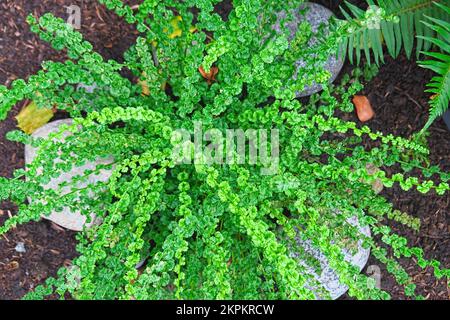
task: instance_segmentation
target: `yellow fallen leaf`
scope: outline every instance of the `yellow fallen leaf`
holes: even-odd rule
[[[168,36],[169,39],[173,39],[178,37],[182,35],[182,30],[179,25],[179,22],[183,21],[181,16],[175,16],[170,22],[171,25],[173,29],[172,34],[171,32]],[[197,30],[198,29],[194,26],[192,26],[189,28],[189,32],[192,33],[196,32]],[[155,48],[157,45],[157,41],[152,41],[152,44]],[[166,33],[167,33],[170,31],[166,28],[162,30]]]
[[[168,36],[169,39],[173,39],[178,37],[182,35],[182,30],[179,25],[179,24],[182,20],[182,16],[176,16],[170,21],[171,27],[172,25],[173,31]],[[142,95],[149,96],[150,92],[147,81],[146,80],[139,80],[138,83],[141,86],[142,90]],[[189,28],[189,33],[193,33],[197,31],[197,29],[194,25]],[[153,47],[157,47],[158,43],[157,41],[152,41],[151,44]],[[161,88],[164,90],[166,86],[167,82],[163,82],[165,83],[162,83]],[[166,33],[170,31],[166,28],[162,30]],[[146,77],[145,73],[142,73],[144,79],[146,78]]]
[[[139,80],[138,83],[141,86],[142,90],[142,95],[148,96],[150,95],[150,91],[149,89],[147,80]],[[144,79],[146,78],[146,74],[144,71],[142,74],[142,78]]]
[[[53,117],[54,113],[53,109],[43,108],[39,108],[34,101],[30,103],[21,110],[21,112],[17,115],[16,119],[18,123],[18,127],[26,133],[31,134],[39,128],[46,124]]]
[[[146,73],[144,71],[142,74],[142,79],[145,79],[143,80],[138,80],[138,85],[140,85],[142,90],[142,95],[148,96],[150,95],[150,91],[147,80],[145,80],[147,77]],[[163,82],[161,85],[161,89],[164,90],[165,90],[167,83],[168,82]]]
[[[182,30],[179,26],[179,22],[182,21],[182,17],[180,16],[175,16],[170,22],[171,25],[173,29],[173,31],[168,37],[171,39],[173,39],[182,35]],[[165,28],[164,32],[168,32],[167,28],[166,30]]]

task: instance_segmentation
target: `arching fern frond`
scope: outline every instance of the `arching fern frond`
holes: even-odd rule
[[[446,21],[427,16],[428,21],[423,21],[424,24],[438,34],[440,38],[434,37],[419,37],[426,41],[427,41],[439,47],[442,53],[432,52],[421,52],[432,59],[424,61],[419,61],[419,66],[432,70],[438,74],[438,75],[432,78],[430,83],[426,86],[430,87],[426,91],[434,94],[434,95],[430,102],[431,109],[429,118],[426,124],[422,130],[422,132],[428,128],[436,118],[440,117],[448,108],[450,100],[450,23]],[[437,6],[445,12],[447,16],[450,16],[450,6],[446,6],[441,4],[436,3]]]
[[[369,10],[365,11],[346,1],[347,10],[341,7],[344,16],[348,19],[357,19],[362,21],[368,17],[368,11],[382,10],[386,16],[394,16],[398,18],[388,21],[382,20],[375,23],[366,25],[356,32],[352,33],[343,45],[343,51],[348,53],[350,62],[353,62],[356,55],[356,61],[359,65],[361,54],[363,50],[368,63],[383,61],[383,44],[386,44],[388,52],[393,58],[397,57],[403,47],[409,59],[413,51],[414,45],[416,45],[416,55],[431,48],[432,43],[429,39],[436,35],[435,30],[428,25],[422,23],[423,17],[426,16],[446,22],[450,22],[450,15],[442,12],[434,3],[450,6],[450,0],[368,0]]]

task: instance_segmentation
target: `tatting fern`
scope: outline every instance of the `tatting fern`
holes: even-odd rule
[[[422,131],[426,130],[436,118],[440,117],[448,108],[450,99],[450,23],[446,21],[427,16],[429,22],[423,21],[423,23],[429,28],[435,31],[441,38],[425,37],[419,37],[422,39],[438,46],[443,53],[431,52],[422,52],[422,53],[434,59],[423,61],[419,61],[419,66],[432,70],[438,74],[438,76],[432,78],[431,82],[427,85],[430,88],[426,91],[434,94],[430,102],[431,107],[429,119]],[[448,16],[450,16],[450,7],[436,3],[436,5],[442,9],[446,14]]]
[[[432,29],[429,24],[421,23],[425,15],[433,19],[438,19],[444,22],[450,22],[450,16],[441,10],[434,3],[450,6],[450,0],[368,0],[369,9],[365,11],[347,2],[346,3],[349,12],[342,8],[343,15],[350,21],[353,17],[364,22],[367,17],[374,16],[375,20],[372,25],[363,25],[352,33],[343,43],[342,50],[348,52],[350,62],[353,63],[355,54],[357,62],[360,63],[361,53],[363,50],[368,63],[372,63],[371,51],[376,64],[384,60],[383,44],[385,44],[390,55],[394,58],[398,56],[402,48],[404,48],[407,56],[410,57],[413,51],[414,45],[416,45],[416,55],[419,56],[420,52],[429,50],[433,42],[429,40],[436,34],[434,27]],[[378,16],[393,17],[391,19],[380,19],[376,20],[378,10]]]
[[[392,220],[417,230],[420,224],[417,218],[397,210],[371,187],[379,181],[388,189],[397,184],[403,189],[448,196],[450,174],[421,161],[430,152],[418,141],[383,134],[333,116],[335,110],[352,108],[351,98],[363,88],[358,75],[345,75],[339,87],[328,86],[306,105],[296,99],[295,93],[310,83],[328,82],[327,72],[314,67],[319,62],[325,62],[349,32],[377,20],[372,18],[344,21],[327,36],[317,33],[319,41],[308,47],[312,33],[310,24],[303,24],[295,39],[298,50],[292,50],[286,34],[276,34],[261,45],[277,19],[277,11],[289,12],[303,1],[236,0],[226,22],[213,11],[220,0],[144,0],[135,10],[118,0],[98,0],[134,26],[141,34],[125,55],[123,63],[103,59],[83,37],[64,21],[50,14],[28,18],[31,29],[56,49],[67,50],[68,60],[64,62],[45,62],[41,71],[25,80],[16,79],[9,88],[0,85],[0,121],[4,119],[17,102],[29,99],[44,107],[51,106],[68,112],[74,123],[61,128],[47,139],[36,139],[20,131],[8,132],[9,140],[33,145],[39,150],[31,164],[14,172],[14,178],[0,177],[0,201],[13,201],[18,207],[18,213],[0,225],[0,236],[21,224],[47,216],[63,207],[100,218],[103,222],[77,235],[77,258],[27,295],[25,299],[41,299],[55,295],[60,298],[124,300],[191,299],[303,299],[332,298],[330,294],[314,275],[321,272],[320,262],[299,247],[297,239],[306,240],[324,255],[351,297],[362,299],[389,299],[390,294],[376,286],[375,280],[365,275],[345,259],[344,250],[354,251],[360,242],[400,285],[406,297],[422,299],[411,276],[397,260],[412,259],[422,270],[431,270],[436,278],[450,277],[450,269],[433,259],[425,259],[423,250],[392,230],[387,222]],[[221,148],[231,161],[208,164],[209,142],[202,140],[196,148],[196,122],[208,130],[278,130],[279,136],[264,147],[266,152],[280,145],[279,152],[270,151],[277,167],[272,176],[263,174],[268,164],[232,147]],[[61,182],[56,190],[44,188],[48,181],[98,157],[115,159],[113,163],[88,170],[69,183]],[[105,183],[90,183],[89,176],[105,168],[112,170],[112,177]],[[194,163],[180,163],[180,141],[189,156],[195,156]],[[350,221],[356,217],[360,225],[371,229],[374,238],[365,235]],[[435,175],[437,182],[409,174],[412,169],[420,169],[424,177]],[[93,93],[76,89],[80,83],[97,86]],[[183,141],[180,130],[194,133],[194,141]],[[365,148],[363,138],[374,140],[379,147]],[[135,75],[133,80],[120,76],[125,67]],[[174,18],[182,32],[172,37]],[[296,68],[295,62],[304,57],[306,67]],[[212,68],[216,69],[216,79],[205,79],[204,74],[213,74]],[[368,164],[380,168],[378,172],[369,173]],[[388,168],[398,164],[393,175]],[[70,192],[64,195],[61,188],[70,188]],[[78,187],[79,182],[86,182],[86,188]],[[375,19],[383,15],[372,12]],[[72,132],[61,141],[66,131]]]

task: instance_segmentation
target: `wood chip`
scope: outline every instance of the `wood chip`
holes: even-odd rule
[[[375,114],[370,102],[368,98],[365,96],[356,95],[353,99],[353,102],[355,106],[358,118],[361,122],[366,122],[373,118]]]
[[[19,268],[19,263],[16,261],[12,261],[6,265],[6,270],[9,271],[13,271]]]
[[[72,266],[72,260],[66,259],[65,259],[63,263],[64,266],[67,267],[68,267]]]

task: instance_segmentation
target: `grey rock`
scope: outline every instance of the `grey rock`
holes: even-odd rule
[[[79,212],[71,212],[69,208],[65,207],[62,212],[52,212],[49,216],[45,216],[44,218],[52,221],[58,225],[71,230],[79,231],[83,230],[84,225],[88,228],[96,224],[101,223],[100,219],[97,219],[94,214],[91,215],[92,221],[88,224],[86,224],[86,217]],[[94,170],[98,164],[109,164],[113,162],[113,159],[109,158],[100,158],[93,162],[86,162],[85,165],[78,167],[73,167],[71,171],[63,173],[58,178],[52,178],[48,184],[43,186],[46,189],[52,189],[57,190],[59,185],[63,182],[71,182],[74,176],[78,176],[83,175],[85,170]],[[31,135],[35,138],[46,138],[51,133],[57,131],[60,125],[65,124],[69,125],[73,123],[72,119],[66,119],[50,122],[37,130]],[[94,184],[100,182],[104,182],[108,181],[112,173],[111,170],[102,169],[98,174],[91,174],[85,181],[81,182],[76,185],[77,188],[83,188],[90,184]],[[25,163],[30,164],[36,156],[37,150],[29,145],[25,145]],[[68,193],[71,191],[71,187],[64,187],[61,194],[63,195]],[[67,137],[69,133],[68,131],[64,136]],[[62,160],[56,159],[55,163]]]
[[[321,5],[307,2],[299,6],[298,10],[292,12],[295,19],[285,25],[290,31],[290,36],[289,41],[293,40],[300,24],[305,20],[310,23],[314,34],[317,33],[321,24],[328,25],[330,19],[333,15],[332,11]],[[344,61],[341,56],[337,57],[332,54],[322,67],[329,71],[332,75],[329,81],[330,83],[334,81],[343,67]],[[296,96],[299,97],[309,96],[322,90],[322,86],[317,84],[308,85],[302,92],[296,92]],[[278,22],[273,27],[274,31],[281,32],[280,21],[281,19],[286,18],[286,12],[280,12],[278,15]],[[300,60],[296,62],[297,70],[296,74],[292,78],[297,79],[299,71],[306,66],[305,61]],[[309,44],[311,46],[317,42],[317,38],[313,36]],[[301,12],[307,8],[306,14],[302,15]],[[324,28],[325,32],[327,32],[328,28]]]
[[[327,257],[319,250],[313,246],[311,240],[302,240],[299,235],[296,239],[296,244],[301,247],[310,255],[320,262],[322,273],[318,274],[300,258],[298,252],[296,252],[295,248],[290,247],[290,256],[298,261],[300,265],[305,267],[323,287],[330,295],[333,300],[337,299],[345,293],[348,289],[348,287],[340,282],[337,274],[329,265]],[[342,252],[346,261],[357,267],[361,271],[367,263],[371,251],[362,247],[362,241],[360,240],[358,244],[358,249],[356,254],[352,254],[349,250],[343,249]],[[356,217],[346,220],[351,224],[358,227],[361,233],[369,237],[371,236],[370,229],[369,227],[361,227]],[[309,286],[309,287],[315,294],[317,299],[323,299],[320,293],[320,289]]]

